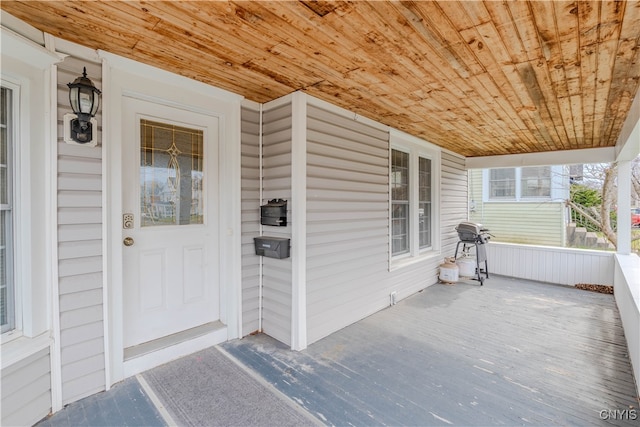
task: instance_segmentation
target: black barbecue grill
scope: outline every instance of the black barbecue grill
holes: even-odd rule
[[[482,227],[482,225],[470,222],[461,222],[456,228],[459,238],[454,256],[457,260],[457,255],[461,244],[462,246],[462,252],[465,256],[469,255],[469,250],[475,247],[476,267],[476,273],[474,279],[479,281],[482,286],[485,278],[489,277],[485,244],[489,241],[490,237],[489,230]],[[484,269],[481,270],[480,263],[484,263]]]

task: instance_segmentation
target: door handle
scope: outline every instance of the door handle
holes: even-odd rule
[[[123,241],[123,244],[126,246],[132,246],[134,243],[134,239],[131,237],[125,237]]]

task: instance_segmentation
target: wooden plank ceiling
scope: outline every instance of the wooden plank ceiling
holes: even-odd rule
[[[101,49],[232,91],[254,101],[263,102],[300,90],[469,157],[614,146],[640,82],[640,1],[188,1],[1,1],[0,8],[49,34],[97,49]]]

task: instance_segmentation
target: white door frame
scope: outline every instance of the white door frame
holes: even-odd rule
[[[124,58],[102,51],[100,55],[103,59],[103,126],[104,210],[104,252],[105,320],[105,356],[107,387],[125,378],[123,347],[123,325],[122,282],[123,277],[122,258],[122,166],[121,162],[122,126],[121,108],[124,96],[132,97],[219,118],[219,204],[219,246],[220,319],[227,327],[227,340],[241,337],[241,252],[240,113],[242,97],[238,95]],[[196,351],[199,344],[187,345],[166,357],[172,358],[188,352]],[[165,363],[162,359],[154,359],[153,364]]]

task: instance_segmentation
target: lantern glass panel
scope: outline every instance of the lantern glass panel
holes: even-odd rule
[[[79,98],[80,112],[84,114],[92,114],[93,98],[93,91],[89,88],[80,88]]]
[[[78,94],[79,88],[75,87],[72,87],[71,89],[70,87],[69,98],[72,110],[76,114],[80,112],[80,110],[78,102]]]
[[[98,93],[94,91],[92,92],[93,100],[93,107],[90,113],[93,118],[97,113],[99,107],[100,101],[100,97]]]

